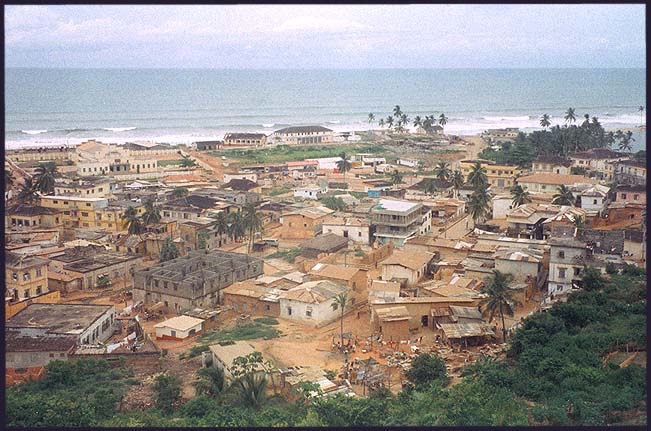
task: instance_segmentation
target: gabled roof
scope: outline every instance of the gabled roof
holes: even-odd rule
[[[304,242],[299,246],[304,249],[316,250],[324,252],[333,252],[346,247],[348,244],[348,239],[331,233],[326,234],[318,236]]]
[[[570,186],[576,184],[598,184],[597,180],[580,175],[566,175],[543,173],[540,173],[531,175],[519,177],[515,182],[522,183],[532,183],[554,185],[563,185]]]
[[[291,126],[278,130],[273,133],[278,134],[301,133],[307,133],[328,132],[332,132],[332,130],[321,126]]]
[[[381,265],[399,265],[414,270],[418,270],[430,262],[434,258],[434,254],[426,252],[411,250],[397,250],[389,257],[381,262]]]
[[[222,189],[228,189],[240,191],[248,191],[260,186],[256,183],[247,179],[232,179],[227,183],[222,186]]]
[[[332,282],[328,280],[321,280],[304,283],[281,293],[279,298],[313,304],[319,304],[331,300],[337,295],[347,291],[347,287],[341,284]]]
[[[318,263],[308,271],[308,274],[322,277],[331,278],[348,281],[352,279],[360,270],[360,269],[352,267],[345,267],[337,265],[322,263]]]
[[[181,331],[186,331],[198,325],[203,323],[204,319],[201,319],[184,315],[176,316],[154,325],[154,328],[169,328]]]

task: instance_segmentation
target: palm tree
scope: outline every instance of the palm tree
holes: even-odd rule
[[[550,126],[551,122],[550,121],[550,116],[547,114],[543,114],[541,117],[540,121],[540,125],[545,129]]]
[[[344,318],[345,310],[348,304],[348,293],[345,291],[338,294],[333,298],[333,302],[331,304],[332,309],[335,311],[339,308],[341,310],[340,319],[340,324],[341,346],[341,350],[343,353],[343,332],[344,334],[343,327],[343,322]]]
[[[368,122],[371,126],[372,129],[372,125],[375,119],[375,117],[373,113],[369,113],[368,116]]]
[[[584,113],[584,121],[581,126],[582,127],[587,128],[590,124],[590,115],[586,113],[585,115]]]
[[[153,224],[159,223],[161,219],[160,211],[156,208],[154,204],[155,202],[155,198],[151,198],[146,200],[144,204],[145,211],[142,215],[142,221],[146,227],[147,226]]]
[[[574,108],[571,108],[571,107],[566,111],[565,118],[564,116],[566,123],[574,123],[576,120],[575,112]]]
[[[632,137],[632,132],[628,131],[625,133],[618,131],[616,135],[614,136],[619,137],[620,142],[619,143],[619,147],[620,151],[624,151],[631,152],[632,150],[631,142],[636,140]]]
[[[553,204],[570,206],[574,206],[575,199],[571,190],[565,185],[560,185],[557,189],[557,193],[553,197],[552,202]]]
[[[249,253],[253,252],[252,251],[254,238],[254,233],[263,229],[263,222],[254,204],[247,204],[244,209],[244,213],[243,217],[244,227],[248,230],[249,234]]]
[[[128,233],[133,235],[137,235],[141,233],[143,229],[143,226],[141,220],[138,216],[137,211],[135,207],[128,207],[121,217],[123,221],[123,226],[127,228]]]
[[[525,203],[531,202],[530,193],[524,188],[520,184],[516,184],[511,190],[512,200],[512,204],[514,208],[516,208]]]
[[[180,163],[180,167],[185,168],[187,168],[192,167],[196,165],[196,161],[190,157],[185,155],[183,155]]]
[[[237,241],[245,235],[246,231],[246,227],[245,227],[242,215],[238,211],[233,213],[229,214],[229,228],[230,234],[233,240]]]
[[[385,124],[385,120],[382,118],[381,118],[378,123],[380,128],[384,128]]]
[[[449,165],[447,162],[441,161],[436,166],[434,170],[434,173],[439,180],[443,181],[448,180],[451,175],[451,170],[449,169]]]
[[[9,190],[14,183],[14,179],[12,171],[8,169],[5,169],[5,191]]]
[[[420,127],[422,127],[422,120],[420,116],[415,116],[414,119],[413,126],[417,128]]]
[[[440,126],[444,129],[445,126],[448,122],[448,116],[447,118],[443,112],[439,117],[438,122]]]
[[[575,228],[580,229],[581,229],[585,228],[585,221],[584,217],[579,215],[580,216],[576,216],[572,222],[572,224]]]
[[[437,189],[436,185],[433,178],[427,178],[424,183],[423,190],[423,192],[429,195],[432,195],[436,193]]]
[[[403,114],[399,105],[396,105],[393,110],[393,114],[395,118],[399,119],[402,115]]]
[[[512,297],[512,293],[509,288],[509,283],[513,280],[513,275],[503,273],[497,270],[493,270],[493,276],[485,280],[485,284],[480,291],[488,296],[480,301],[480,309],[484,317],[487,317],[489,322],[492,321],[495,315],[499,315],[502,323],[502,329],[503,341],[506,341],[506,331],[504,315],[514,316],[514,307],[522,304]]]
[[[389,130],[393,127],[394,121],[394,120],[393,116],[388,116],[386,120],[386,123],[389,129]]]
[[[396,169],[390,174],[390,178],[391,182],[395,185],[398,184],[403,183],[403,174]]]
[[[213,223],[214,229],[218,235],[222,238],[224,234],[228,233],[229,229],[229,222],[226,212],[222,211],[217,214]]]
[[[408,125],[409,119],[408,115],[403,113],[400,117],[401,124],[401,130],[404,132],[405,129],[402,126],[404,126]]]
[[[41,163],[36,169],[35,182],[37,190],[45,194],[50,194],[54,193],[55,179],[58,173],[57,167],[54,162],[49,162],[45,163]]]
[[[463,175],[460,170],[455,170],[452,175],[451,182],[452,180],[454,190],[455,192],[455,198],[458,197],[458,192],[460,188],[464,185],[464,180]]]
[[[486,173],[486,169],[481,166],[481,162],[477,161],[473,166],[471,171],[468,176],[467,182],[471,185],[477,189],[483,186],[488,186],[488,181]]]
[[[38,199],[37,189],[33,182],[31,178],[26,178],[26,179],[22,187],[17,196],[17,199],[21,202],[27,203],[31,203]]]
[[[642,120],[644,108],[643,106],[639,106],[638,110],[640,113],[640,127],[643,123],[643,118]]]
[[[351,170],[352,166],[350,162],[348,161],[348,157],[345,152],[340,153],[341,160],[337,161],[336,165],[339,172],[343,173],[344,177],[344,183],[346,179],[346,173]]]
[[[489,207],[490,197],[485,186],[483,186],[474,191],[469,200],[468,205],[469,212],[475,224],[481,219],[485,219],[489,212]]]

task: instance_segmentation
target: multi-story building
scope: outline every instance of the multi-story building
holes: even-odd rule
[[[545,173],[547,174],[536,174],[518,177],[516,182],[531,193],[545,193],[554,194],[559,186],[564,185],[575,191],[581,191],[599,183],[597,180],[580,175],[562,175]]]
[[[490,142],[513,141],[516,139],[519,133],[519,128],[503,128],[501,129],[489,129],[482,134],[482,137]]]
[[[5,209],[5,228],[13,230],[44,229],[63,229],[63,210],[19,203]]]
[[[92,179],[69,181],[66,182],[60,181],[55,182],[55,195],[60,195],[81,197],[102,198],[108,197],[110,193],[116,189],[116,185],[110,179],[103,177],[96,177]]]
[[[264,146],[266,143],[267,137],[265,134],[257,133],[234,133],[230,132],[225,134],[224,139],[224,144],[231,146],[244,146],[242,145],[251,146]]]
[[[459,167],[466,180],[472,171],[477,162],[480,162],[482,168],[485,169],[489,185],[494,187],[506,189],[512,187],[515,183],[515,178],[521,171],[517,166],[511,165],[498,164],[492,161],[479,159],[474,160],[467,159],[459,161]]]
[[[555,295],[567,293],[574,287],[581,278],[581,271],[586,260],[587,256],[587,251],[586,244],[573,238],[555,238],[549,240],[550,250],[548,288],[548,295]]]
[[[612,180],[613,168],[612,169],[613,164],[619,161],[627,159],[629,157],[626,153],[617,152],[607,148],[595,148],[587,151],[569,154],[568,157],[572,162],[572,166],[581,168],[598,173],[604,180]]]
[[[117,174],[155,172],[158,170],[157,159],[143,151],[133,151],[127,148],[114,145],[105,144],[94,140],[90,140],[76,147],[75,159],[77,167],[77,174],[84,177],[88,176],[107,175],[111,176]]]
[[[625,203],[633,203],[646,204],[646,185],[618,185],[616,192],[616,197],[615,201]]]
[[[125,211],[130,207],[135,207],[137,215],[141,215],[144,211],[144,204],[127,201],[110,201],[106,198],[98,198],[52,195],[52,196],[41,196],[41,207],[50,208],[63,211],[62,219],[65,228],[69,229],[82,228],[94,228],[105,229],[112,232],[118,232],[125,231],[126,227],[122,218]]]
[[[146,268],[136,272],[133,293],[134,301],[142,301],[148,305],[163,302],[165,308],[178,312],[189,309],[211,307],[221,302],[221,290],[235,282],[247,280],[262,275],[263,271],[263,260],[244,254],[234,253],[215,250],[196,250],[188,253],[184,256]]]
[[[373,237],[370,223],[365,219],[353,217],[327,217],[322,224],[322,234],[331,233],[346,238],[356,243],[368,245],[371,243]]]
[[[378,204],[371,208],[371,222],[375,230],[374,235],[377,241],[381,243],[392,242],[397,245],[402,245],[406,239],[419,234],[423,224],[423,203],[389,199],[380,199]]]
[[[281,215],[280,220],[281,225],[280,238],[285,239],[305,239],[312,238],[322,231],[322,224],[326,217],[334,212],[334,211],[322,206],[303,208],[285,213]]]
[[[281,129],[274,132],[273,135],[275,143],[279,143],[289,145],[333,143],[333,130],[320,126],[294,126]]]
[[[642,185],[646,185],[646,176],[647,172],[646,163],[634,160],[622,160],[614,163],[615,169],[615,179],[624,182],[631,184]]]
[[[48,292],[48,260],[37,257],[24,255],[7,251],[5,252],[5,268],[7,297],[11,297],[13,301],[25,300],[42,294]]]
[[[567,175],[571,174],[571,170],[572,160],[559,156],[555,156],[539,155],[536,159],[532,161],[532,172],[535,174],[554,174]]]

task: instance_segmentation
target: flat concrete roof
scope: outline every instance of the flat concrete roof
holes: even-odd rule
[[[6,323],[6,328],[35,328],[44,329],[51,333],[79,335],[106,312],[114,308],[112,305],[57,304],[32,303],[12,317]]]

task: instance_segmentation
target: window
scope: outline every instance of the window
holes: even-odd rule
[[[89,213],[87,212],[81,212],[82,217],[88,217],[89,215]]]
[[[563,278],[563,280],[566,276],[566,268],[559,268],[559,278]]]
[[[580,275],[581,269],[582,268],[576,267],[574,269],[574,275],[576,276]]]
[[[311,317],[312,315],[312,307],[307,307],[306,311],[306,315],[307,317]]]
[[[565,254],[563,250],[559,250],[561,251],[558,251],[558,257],[561,258],[565,258]]]
[[[638,194],[634,194],[633,196],[633,200],[638,200],[639,196]]]
[[[175,330],[171,330],[171,335],[172,337],[176,337],[176,332]]]
[[[31,278],[29,273],[28,272],[24,272],[26,273],[23,273],[23,281],[29,281],[30,279]]]
[[[597,204],[597,199],[593,199],[593,204]]]
[[[18,274],[17,272],[13,272],[12,275],[12,277],[13,281],[17,281],[18,279]]]
[[[88,207],[91,207],[91,203],[86,203],[87,208]]]
[[[27,288],[25,291],[24,289],[23,296],[25,298],[29,298],[30,294],[29,295],[29,291]]]
[[[265,309],[266,311],[270,311],[270,305],[265,305]]]
[[[58,204],[58,200],[53,200],[53,204]]]
[[[627,194],[626,193],[622,193],[622,199],[627,199]]]
[[[42,270],[41,268],[37,268],[36,271],[36,276],[38,277],[42,276]]]
[[[288,315],[292,315],[292,308],[290,307],[287,308],[287,313]]]
[[[40,286],[37,286],[35,293],[36,295],[40,295],[42,292],[42,286],[38,285]]]

